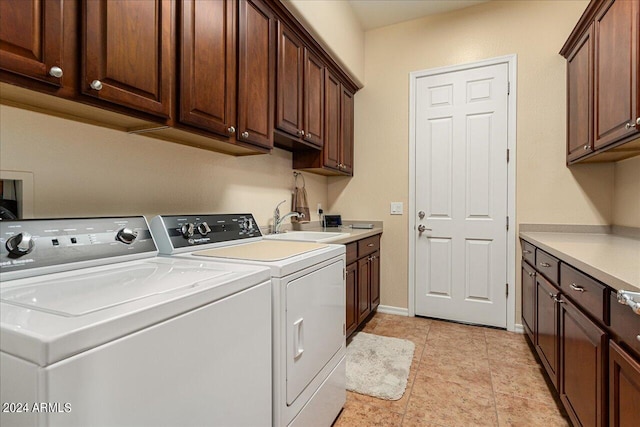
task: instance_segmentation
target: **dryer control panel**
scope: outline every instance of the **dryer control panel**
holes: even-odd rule
[[[144,217],[44,219],[0,221],[0,269],[5,279],[5,274],[17,271],[32,270],[44,267],[60,266],[133,255],[155,255],[157,250],[150,233],[148,225]],[[80,268],[85,265],[77,265],[73,268]]]
[[[161,253],[170,254],[174,249],[178,249],[219,243],[230,242],[263,236],[252,214],[246,213],[244,214],[215,214],[193,215],[164,215],[153,218],[151,222],[151,230]]]

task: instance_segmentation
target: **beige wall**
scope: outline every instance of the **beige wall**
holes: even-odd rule
[[[271,219],[274,206],[283,199],[291,200],[292,174],[290,153],[277,149],[270,155],[235,157],[112,130],[9,107],[2,105],[0,109],[0,169],[33,172],[34,212],[36,217],[147,215],[149,219],[156,214],[235,212],[253,212],[259,224],[266,225]],[[327,204],[327,178],[305,173],[308,194],[313,220],[318,220],[314,210],[317,203]],[[290,203],[283,208],[288,211]]]
[[[294,14],[333,57],[341,65],[347,70],[356,83],[362,86],[364,79],[364,33],[351,7],[347,1],[326,0],[282,0],[286,7]]]
[[[494,1],[457,12],[412,21],[367,32],[365,36],[365,87],[356,95],[355,138],[355,177],[350,180],[339,178],[329,178],[329,198],[331,210],[357,218],[368,218],[384,221],[385,230],[382,241],[382,304],[407,308],[408,288],[408,211],[402,216],[389,216],[389,202],[402,200],[408,208],[408,172],[409,72],[469,62],[511,54],[518,54],[517,114],[517,223],[534,223],[609,224],[612,220],[614,164],[565,167],[565,62],[558,52],[586,6],[588,1]]]
[[[640,227],[640,156],[615,163],[615,173],[614,178],[615,182],[614,201],[614,211],[613,224],[630,227]]]

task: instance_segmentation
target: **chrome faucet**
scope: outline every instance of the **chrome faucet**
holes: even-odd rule
[[[273,220],[273,234],[280,234],[280,227],[282,223],[286,219],[291,217],[304,218],[304,214],[296,212],[290,212],[281,217],[280,215],[279,206],[286,202],[286,200],[281,201],[276,207],[274,211]]]

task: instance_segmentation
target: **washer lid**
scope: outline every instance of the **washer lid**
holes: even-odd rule
[[[5,353],[45,366],[82,352],[198,309],[203,309],[218,301],[262,283],[268,283],[270,276],[268,268],[219,262],[174,258],[151,258],[29,278],[18,279],[0,283],[0,350]],[[202,325],[203,332],[216,325]]]
[[[165,261],[150,260],[150,261],[97,273],[86,273],[71,277],[52,280],[45,279],[31,285],[5,289],[0,294],[0,298],[3,302],[62,316],[81,316],[145,298],[209,284],[231,274],[231,272],[217,270],[205,264],[199,266],[170,264]]]

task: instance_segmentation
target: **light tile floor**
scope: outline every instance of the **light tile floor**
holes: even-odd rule
[[[543,373],[523,335],[500,330],[421,318],[415,318],[376,313],[364,327],[363,332],[412,340],[416,346],[405,395],[398,401],[387,401],[347,391],[347,401],[344,409],[334,424],[335,427],[388,426],[434,427],[439,426],[570,426],[568,418],[546,382]]]

